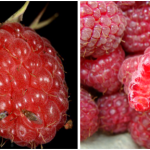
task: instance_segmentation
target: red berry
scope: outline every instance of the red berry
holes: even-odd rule
[[[127,131],[127,128],[129,123],[131,119],[131,114],[133,110],[129,106],[127,96],[125,93],[121,92],[122,93],[118,93],[108,96],[104,96],[98,99],[97,103],[99,110],[99,126],[102,131],[113,133],[118,133]]]
[[[96,59],[91,60],[89,59],[81,58],[81,83],[88,86],[92,87],[100,92],[102,92],[106,94],[111,94],[117,92],[121,86],[121,84],[118,79],[118,72],[121,65],[123,61],[125,56],[124,52],[121,47],[120,45],[116,50],[111,53],[107,55],[104,55]]]
[[[150,112],[148,111],[143,113],[141,112],[134,112],[132,116],[133,116],[131,121],[130,121],[128,129],[131,135],[131,136],[135,143],[139,144],[138,145],[149,149],[150,147],[149,141],[150,139],[150,133],[149,129],[150,125]]]
[[[123,15],[122,12],[117,6],[114,2],[98,1],[83,1],[85,2],[80,2],[80,42],[81,50],[80,48],[81,56],[82,57],[86,57],[91,55],[96,58],[107,53],[109,53],[113,51],[118,47],[121,41],[126,25],[126,19]]]
[[[86,91],[85,90],[81,88],[80,91],[80,140],[82,141],[93,135],[98,129],[98,108],[96,104],[92,98],[91,94]]]
[[[64,124],[66,120],[66,116],[64,117],[68,108],[68,91],[65,80],[64,75],[64,71],[62,63],[58,57],[56,52],[48,40],[40,36],[34,31],[29,28],[27,28],[18,23],[6,23],[0,27],[0,96],[0,135],[11,140],[17,144],[21,146],[29,146],[31,143],[37,146],[40,144],[44,144],[51,141],[55,137],[56,131],[61,128]]]
[[[149,8],[150,10],[149,2],[140,2],[135,5],[135,6],[130,9],[128,9],[125,13],[125,15],[127,19],[127,25],[126,29],[124,33],[122,45],[124,46],[125,51],[130,52],[136,52],[143,51],[148,47],[150,46],[150,42],[149,38],[150,32],[150,27],[149,20],[150,22],[149,13]]]

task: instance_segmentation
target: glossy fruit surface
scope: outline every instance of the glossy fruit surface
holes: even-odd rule
[[[1,32],[0,37],[1,40],[0,45],[0,58],[1,56],[0,65],[0,118],[1,130],[7,131],[3,133],[3,137],[6,137],[16,143],[16,144],[26,146],[34,144],[44,144],[50,141],[54,138],[56,133],[57,127],[60,123],[62,128],[62,119],[66,112],[68,108],[68,89],[65,81],[63,65],[55,50],[47,39],[41,37],[35,32],[25,27],[18,23],[6,23],[1,26],[0,31]]]

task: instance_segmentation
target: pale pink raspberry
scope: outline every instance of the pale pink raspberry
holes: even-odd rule
[[[123,45],[125,51],[134,53],[136,52],[143,51],[148,47],[150,46],[150,16],[149,18],[150,11],[150,7],[149,2],[144,2],[144,1],[142,2],[136,2],[136,5],[130,9],[124,12],[125,17],[126,15],[127,21],[127,25],[126,29],[124,33],[122,45]]]
[[[97,104],[98,104],[99,114],[99,126],[102,131],[106,132],[115,133],[119,133],[127,131],[127,128],[129,123],[131,119],[131,114],[133,110],[129,106],[127,96],[125,93],[121,92],[120,93],[116,93],[112,95],[108,96],[104,96],[98,99]]]
[[[85,90],[81,88],[80,91],[80,138],[81,138],[80,140],[82,141],[91,136],[98,130],[98,108],[96,104],[92,98],[91,94],[86,91]]]
[[[106,1],[83,1],[85,2],[80,2],[80,42],[81,50],[80,48],[81,56],[82,57],[86,57],[91,55],[96,58],[107,53],[109,53],[113,51],[117,48],[121,41],[126,25],[126,18],[124,17],[121,9],[119,9],[115,3],[111,1],[110,2]]]
[[[81,78],[81,83],[88,86],[92,87],[98,91],[107,94],[111,94],[118,91],[121,87],[121,84],[118,79],[118,75],[119,69],[123,61],[125,56],[124,52],[121,47],[120,45],[116,50],[112,52],[108,55],[105,55],[99,57],[99,58],[92,60],[94,59],[89,59],[81,58],[81,70],[80,74]]]

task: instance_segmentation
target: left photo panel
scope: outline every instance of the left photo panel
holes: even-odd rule
[[[4,2],[0,2],[0,13],[3,14],[0,18],[0,141],[2,149],[26,149],[30,148],[57,149],[78,149],[78,117],[78,109],[77,76],[78,72],[77,67],[77,55],[78,51],[77,36],[77,26],[78,2],[74,1],[52,1],[48,2],[36,1],[27,2],[23,1],[17,2],[13,1],[9,2],[2,1]],[[8,7],[8,5],[13,7]]]

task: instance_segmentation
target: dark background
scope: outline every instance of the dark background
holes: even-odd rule
[[[57,1],[57,2],[50,1],[46,11],[41,19],[42,20],[44,20],[48,18],[57,12],[59,13],[59,17],[55,19],[52,23],[45,27],[41,29],[37,30],[37,33],[44,37],[45,37],[50,40],[53,46],[64,59],[63,63],[64,65],[64,69],[67,73],[65,75],[66,81],[69,88],[70,102],[69,109],[67,113],[67,114],[71,116],[67,118],[73,120],[73,128],[69,130],[66,130],[63,128],[58,131],[55,138],[49,143],[43,145],[43,148],[52,149],[56,149],[54,148],[61,149],[76,149],[77,147],[77,91],[77,2],[71,2],[67,1],[65,2],[61,2]],[[30,2],[28,7],[24,15],[22,23],[23,24],[27,26],[29,25],[44,7],[48,2]],[[25,2],[0,2],[0,21],[1,23],[8,19],[11,15],[17,11],[24,3]],[[13,143],[13,144],[9,141],[7,141],[5,145],[1,148],[16,149],[25,148],[27,147],[20,147]],[[39,147],[36,148],[40,148],[40,145]]]

